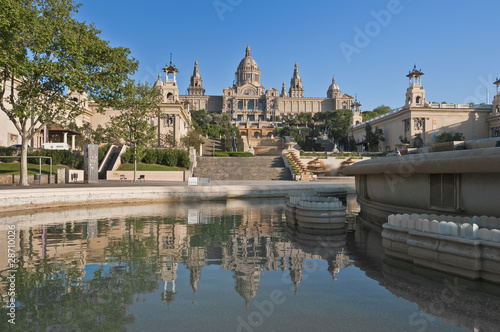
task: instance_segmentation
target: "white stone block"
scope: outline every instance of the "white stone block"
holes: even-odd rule
[[[432,220],[430,224],[430,232],[435,234],[439,234],[439,221],[435,220]]]
[[[445,221],[440,221],[439,224],[439,234],[444,235],[451,235],[449,234],[448,223]]]
[[[408,224],[407,228],[411,230],[417,229],[415,228],[416,226],[416,220],[415,220],[410,217],[409,221],[408,219]]]
[[[491,233],[489,229],[485,228],[480,228],[478,232],[478,238],[482,240],[485,240],[490,241],[491,239]]]
[[[425,219],[424,219],[422,220],[421,221],[421,226],[422,232],[426,232],[429,233],[431,229],[430,227],[430,223],[429,220]]]
[[[480,218],[477,216],[473,216],[471,219],[471,224],[475,224],[479,226],[480,226]]]
[[[394,226],[401,227],[401,216],[400,214],[396,214],[394,217]]]
[[[495,217],[489,217],[487,221],[487,228],[489,228],[491,230],[496,229],[500,229],[500,227],[498,219]]]
[[[408,227],[409,215],[407,214],[403,214],[401,217],[401,226],[402,228],[406,228]]]
[[[439,217],[437,217],[439,216],[435,214],[431,214],[428,216],[428,220],[435,220],[440,221]]]
[[[472,238],[475,239],[479,238],[478,237],[479,226],[476,224],[472,224],[473,232]]]
[[[487,228],[488,226],[488,217],[484,215],[483,215],[478,218],[479,220],[478,224],[480,227],[481,228]]]
[[[423,230],[422,229],[422,219],[419,218],[416,222],[415,225],[415,229],[419,231]]]
[[[494,230],[490,230],[491,237],[491,241],[500,242],[500,230],[496,229],[492,229]]]
[[[473,229],[472,225],[468,223],[465,223],[460,226],[461,228],[461,236],[467,239],[473,239]]]
[[[448,231],[451,237],[452,236],[458,237],[459,235],[459,227],[456,223],[452,222],[448,222]]]

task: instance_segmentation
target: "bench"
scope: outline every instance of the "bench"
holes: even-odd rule
[[[138,181],[145,181],[145,175],[140,175],[138,179]]]
[[[127,179],[125,175],[124,174],[120,174],[120,181],[125,180]]]

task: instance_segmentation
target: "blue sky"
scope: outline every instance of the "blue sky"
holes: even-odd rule
[[[221,95],[224,88],[232,85],[236,68],[243,57],[248,42],[262,73],[261,79],[266,89],[274,87],[280,90],[283,80],[289,88],[294,65],[297,61],[307,97],[324,97],[334,74],[343,94],[357,95],[363,110],[370,110],[382,104],[395,108],[403,105],[408,80],[405,76],[415,65],[425,73],[422,82],[426,90],[426,101],[455,103],[485,102],[487,85],[490,90],[490,103],[497,88],[492,83],[500,74],[498,14],[500,10],[500,2],[483,0],[471,1],[393,0],[322,1],[200,0],[146,0],[140,1],[118,0],[79,0],[83,4],[76,18],[93,23],[102,31],[101,38],[110,41],[112,45],[128,47],[141,66],[133,78],[139,81],[154,82],[161,68],[168,62],[171,52],[175,64],[180,71],[177,77],[180,93],[186,94],[194,63],[197,58],[207,95]]]

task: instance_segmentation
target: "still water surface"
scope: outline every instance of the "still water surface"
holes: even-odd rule
[[[47,212],[35,215],[0,218],[0,237],[6,240],[8,225],[15,225],[19,265],[16,270],[16,325],[9,324],[5,309],[0,322],[0,331],[332,331],[500,331],[500,297],[477,290],[483,285],[441,275],[429,278],[429,274],[385,259],[378,233],[360,229],[334,241],[321,236],[311,237],[296,232],[287,227],[284,200],[239,200],[198,204],[184,203]],[[7,250],[3,245],[0,249],[2,308],[7,302]]]

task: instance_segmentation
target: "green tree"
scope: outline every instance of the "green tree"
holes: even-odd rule
[[[366,121],[374,118],[389,112],[391,111],[391,108],[388,106],[382,105],[377,107],[372,111],[370,111],[362,112],[362,115],[363,121]]]
[[[160,95],[157,89],[147,86],[149,85],[135,84],[132,80],[125,85],[124,93],[121,104],[118,108],[122,111],[119,115],[112,117],[110,121],[109,136],[124,140],[133,150],[134,170],[134,181],[136,181],[137,160],[140,160],[145,147],[155,143],[156,133],[156,127],[151,123],[151,119],[157,112],[157,105],[160,100]]]
[[[8,117],[18,131],[22,141],[20,172],[20,184],[27,187],[27,142],[40,132],[45,125],[53,123],[64,124],[71,121],[83,112],[82,102],[75,100],[69,92],[87,94],[88,98],[98,103],[102,112],[105,106],[111,106],[120,96],[122,84],[137,67],[137,62],[129,57],[129,50],[121,47],[112,48],[108,42],[99,38],[100,31],[91,24],[82,23],[73,18],[79,6],[71,0],[3,0],[0,10],[0,108]]]
[[[188,134],[189,136],[185,135],[182,139],[183,143],[187,146],[189,140],[189,146],[193,146],[199,154],[200,146],[203,144],[204,140],[203,136],[201,135],[199,131],[195,130],[190,130]]]
[[[369,147],[369,151],[373,151],[374,152],[379,151],[379,142],[386,140],[383,136],[383,131],[377,127],[376,127],[374,132],[370,124],[368,124],[370,123],[366,124],[365,130],[366,134],[365,139]]]

